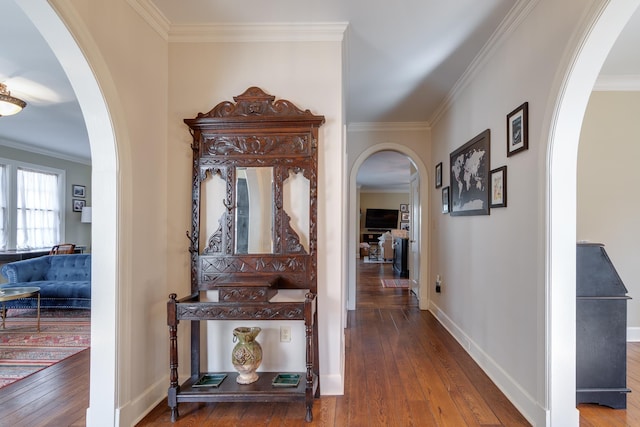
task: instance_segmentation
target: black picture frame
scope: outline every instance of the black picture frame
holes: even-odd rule
[[[401,222],[406,222],[410,221],[410,213],[408,212],[402,212],[401,215]]]
[[[443,166],[442,162],[441,162],[436,165],[435,170],[435,188],[439,188],[442,187],[442,170]]]
[[[446,214],[450,212],[450,187],[448,186],[443,188],[442,189],[442,214]]]
[[[72,199],[72,206],[73,212],[82,212],[82,208],[86,206],[86,200],[76,199]]]
[[[528,149],[528,101],[519,106],[507,115],[507,157],[509,157],[520,152]]]
[[[498,168],[491,170],[490,175],[491,173],[491,197],[490,204],[491,208],[507,207],[507,166],[503,166]]]
[[[408,222],[401,222],[400,225],[400,230],[406,231],[410,231],[410,223]]]
[[[72,185],[72,197],[79,198],[85,198],[86,196],[86,187],[82,185],[74,185],[76,184]]]
[[[400,204],[400,212],[404,213],[405,212],[409,212],[409,205],[407,204]]]
[[[490,129],[487,129],[450,154],[450,215],[455,216],[490,215],[490,210],[489,200],[490,196]]]

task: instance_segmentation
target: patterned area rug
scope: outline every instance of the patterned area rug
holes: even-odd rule
[[[36,310],[20,310],[8,309],[7,316],[4,329],[0,329],[0,388],[61,361],[89,347],[90,343],[90,310],[41,310],[40,334],[36,329]]]
[[[409,288],[411,283],[411,280],[407,279],[381,279],[382,285],[383,287],[388,288]]]

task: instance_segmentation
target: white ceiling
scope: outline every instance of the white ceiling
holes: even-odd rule
[[[156,8],[173,27],[197,24],[298,23],[321,23],[340,22],[349,23],[346,37],[347,67],[347,117],[347,123],[428,122],[451,90],[511,10],[529,0],[400,0],[393,2],[378,0],[328,0],[312,2],[307,0],[247,0],[232,2],[224,0],[127,0],[131,3]],[[3,18],[0,34],[1,40],[20,40],[21,43],[4,43],[0,50],[0,82],[5,82],[14,95],[28,101],[28,107],[18,115],[0,118],[0,158],[2,154],[2,145],[46,153],[56,153],[61,157],[90,163],[89,145],[82,114],[66,76],[48,46],[14,1],[3,0],[0,4],[0,14]],[[609,77],[619,75],[640,77],[640,55],[635,54],[635,48],[640,40],[640,12],[636,14],[614,48],[602,72]],[[409,177],[409,160],[395,152],[395,157],[374,156],[361,167],[357,181],[365,187],[407,184]]]

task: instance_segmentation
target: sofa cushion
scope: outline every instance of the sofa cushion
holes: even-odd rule
[[[43,278],[37,280],[58,281],[91,281],[91,258],[88,254],[84,256],[77,256],[59,255],[49,257],[50,267],[45,273]]]

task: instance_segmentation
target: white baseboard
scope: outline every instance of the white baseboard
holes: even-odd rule
[[[126,403],[117,410],[117,417],[116,421],[119,426],[134,426],[139,422],[163,400],[167,397],[167,393],[169,382],[168,374],[156,382],[149,387],[135,399]]]
[[[320,374],[320,387],[321,395],[344,395],[344,381],[343,376],[338,374],[326,375]]]
[[[628,327],[627,330],[627,342],[640,342],[640,327]]]
[[[545,408],[541,407],[536,400],[520,387],[518,383],[512,378],[487,354],[457,325],[436,305],[430,300],[429,310],[443,326],[460,344],[510,401],[533,426],[545,426],[548,414]]]

